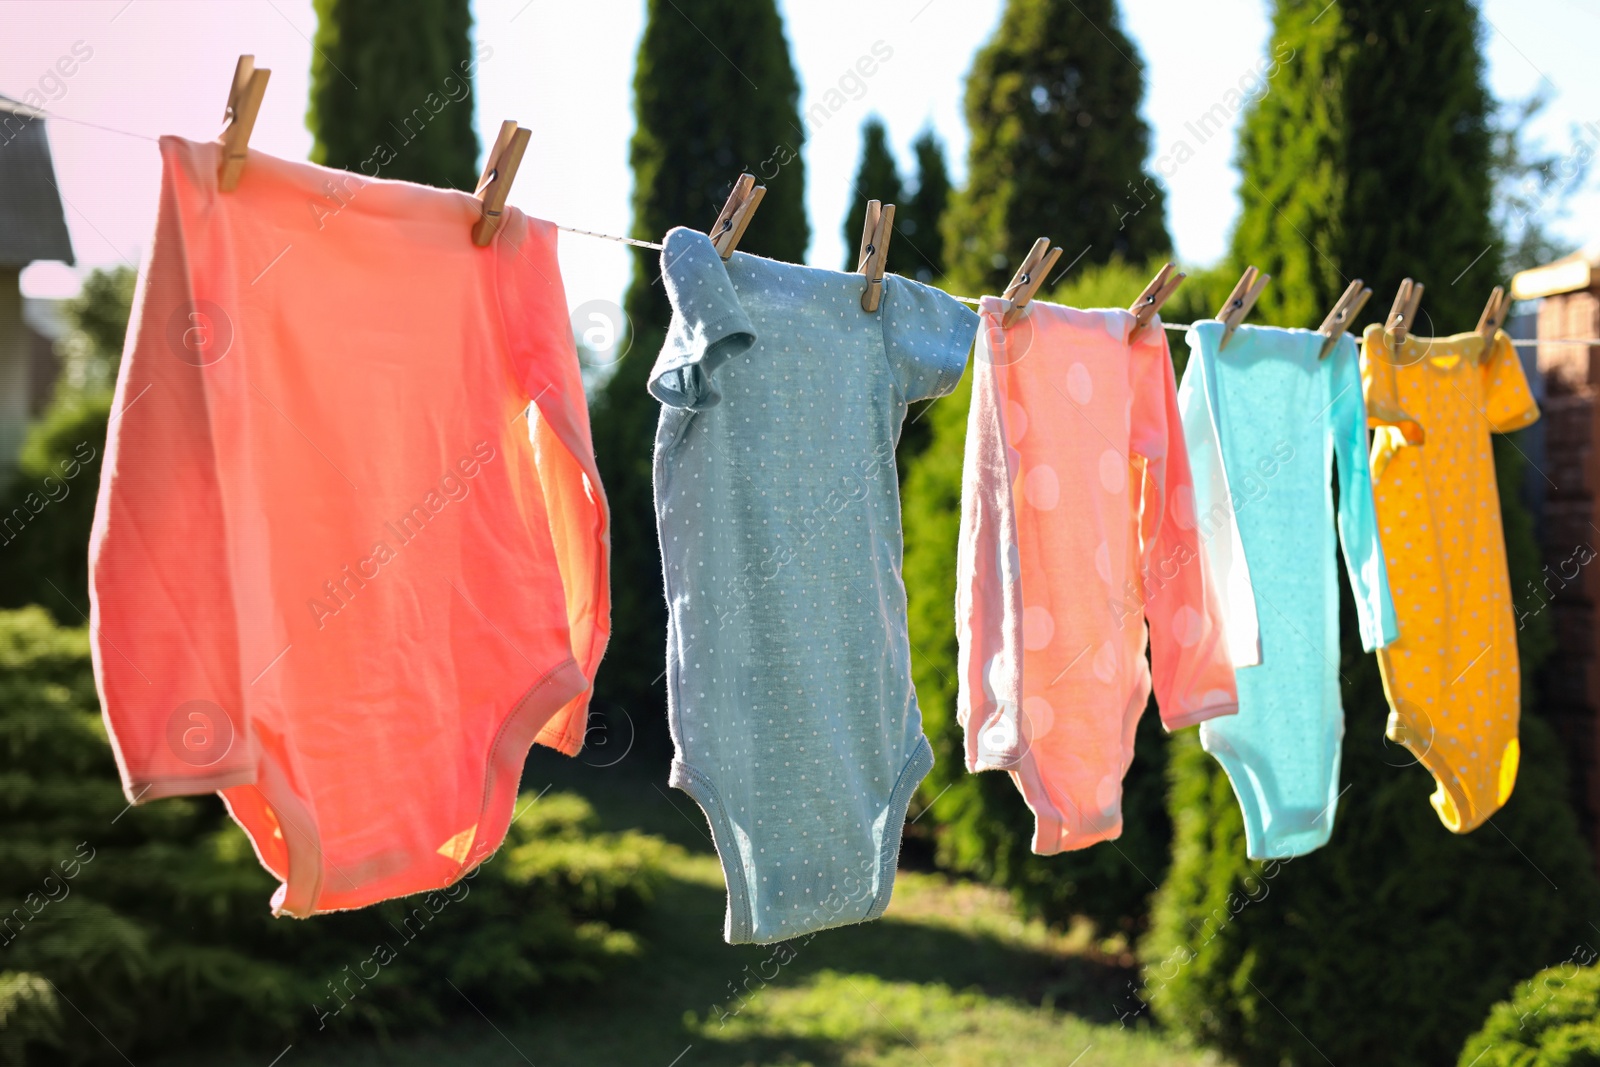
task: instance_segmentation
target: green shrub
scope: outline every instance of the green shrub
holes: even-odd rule
[[[1566,799],[1562,761],[1550,727],[1536,716],[1525,716],[1522,731],[1524,761],[1514,795],[1489,824],[1461,837],[1444,829],[1428,802],[1433,779],[1398,747],[1382,741],[1385,711],[1381,698],[1346,702],[1345,783],[1332,843],[1294,860],[1259,863],[1245,860],[1242,819],[1227,778],[1191,735],[1173,745],[1171,806],[1176,830],[1171,874],[1158,895],[1150,935],[1143,946],[1145,993],[1160,1018],[1248,1067],[1337,1063],[1400,1065],[1448,1062],[1490,1005],[1522,976],[1571,950],[1600,904],[1600,891]]]
[[[0,608],[18,608],[31,604],[43,605],[63,624],[78,625],[86,621],[88,608],[88,546],[105,446],[111,396],[103,393],[61,395],[29,430],[14,478],[0,494]]]
[[[533,989],[594,982],[608,963],[637,951],[632,926],[653,894],[667,845],[642,833],[594,834],[588,804],[571,795],[525,796],[503,847],[471,875],[448,889],[303,921],[271,919],[267,905],[275,881],[258,863],[247,839],[213,797],[172,798],[129,809],[123,798],[97,707],[85,631],[57,627],[39,608],[0,613],[0,872],[0,1063],[110,1062],[185,1045],[299,1040],[324,1031],[348,1035],[411,1029],[470,1012],[462,995],[484,1011],[524,1011]]]
[[[1600,966],[1595,966],[1596,950],[1587,942],[1577,945],[1564,963],[1546,969],[1520,985],[1512,997],[1492,1008],[1482,1028],[1468,1041],[1460,1056],[1459,1067],[1600,1067]]]
[[[61,372],[55,384],[55,398],[110,393],[116,381],[138,275],[132,267],[122,265],[108,269],[95,268],[84,280],[80,293],[66,303],[65,317],[71,328],[55,345]]]

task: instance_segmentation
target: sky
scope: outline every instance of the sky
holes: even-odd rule
[[[305,125],[314,14],[310,0],[5,0],[6,32],[0,36],[0,93],[16,99],[36,90],[57,116],[47,124],[78,265],[35,264],[22,277],[27,296],[70,296],[88,268],[140,262],[153,225],[160,172],[154,137],[168,132],[202,140],[216,136],[237,55],[248,51],[274,72],[250,147],[290,159],[305,159],[312,141]],[[475,0],[476,38],[493,52],[480,66],[476,121],[485,146],[505,117],[532,129],[532,141],[509,199],[512,205],[563,225],[615,234],[627,233],[632,175],[627,165],[633,61],[643,20],[644,0]],[[972,57],[997,24],[1003,0],[780,0],[806,109],[845,78],[846,104],[812,129],[805,153],[812,240],[806,261],[837,269],[846,255],[842,228],[859,151],[861,122],[874,113],[883,118],[905,171],[912,141],[930,125],[945,143],[956,180],[964,177],[967,142],[960,103]],[[1207,264],[1222,255],[1238,209],[1234,158],[1238,120],[1201,140],[1191,127],[1198,118],[1261,70],[1269,37],[1268,0],[1121,0],[1122,21],[1147,66],[1143,113],[1152,128],[1152,165],[1184,141],[1193,154],[1167,176],[1169,226],[1182,264]],[[1489,86],[1500,99],[1521,99],[1544,85],[1554,100],[1529,132],[1557,151],[1571,146],[1573,126],[1600,121],[1599,3],[1594,0],[1485,0]],[[624,245],[563,233],[561,259],[569,306],[620,298],[629,271]],[[1600,176],[1593,175],[1555,230],[1580,245],[1600,241]],[[874,47],[890,53],[872,77],[853,82],[847,76]],[[722,63],[711,27],[704,61]]]

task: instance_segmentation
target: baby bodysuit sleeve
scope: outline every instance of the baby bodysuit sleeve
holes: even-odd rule
[[[544,494],[552,544],[563,584],[572,654],[591,685],[608,642],[610,630],[609,560],[610,539],[608,506],[596,464],[584,390],[557,259],[556,226],[508,208],[500,239],[494,243],[499,281],[498,290],[510,353],[524,400],[532,400],[528,423],[535,464]],[[574,698],[549,719],[536,737],[537,743],[574,755],[583,743],[592,688]]]
[[[1262,662],[1260,631],[1251,579],[1233,506],[1221,445],[1221,414],[1212,362],[1222,328],[1219,322],[1201,322],[1192,327],[1186,336],[1191,352],[1176,399],[1191,470],[1197,527],[1211,582],[1221,597],[1230,657],[1234,667],[1254,666]]]
[[[725,264],[706,234],[680,227],[669,231],[662,246],[661,269],[673,313],[666,340],[649,377],[649,392],[668,407],[698,410],[715,406],[721,400],[713,379],[716,371],[725,361],[747,351],[756,341],[753,326],[739,302]]]
[[[1495,433],[1508,433],[1529,426],[1541,416],[1528,384],[1520,361],[1510,338],[1502,331],[1497,331],[1490,347],[1488,358],[1480,361],[1485,415]]]
[[[1396,355],[1388,334],[1380,324],[1370,324],[1363,336],[1360,361],[1362,387],[1366,408],[1367,423],[1373,432],[1370,460],[1370,472],[1373,479],[1380,478],[1390,459],[1404,446],[1425,444],[1425,431],[1421,424],[1403,410],[1399,399],[1395,368]]]
[[[183,222],[184,212],[203,211],[214,192],[215,157],[188,159],[186,143],[170,138],[162,140],[163,176],[155,234],[135,298],[109,423],[103,472],[90,540],[91,644],[101,705],[127,798],[134,803],[178,795],[202,794],[254,780],[258,751],[247,710],[239,647],[235,589],[228,551],[207,367],[226,354],[227,317],[200,284],[217,280],[193,277]]]
[[[1369,461],[1367,434],[1368,414],[1362,391],[1354,339],[1343,334],[1327,358],[1328,388],[1333,398],[1328,417],[1338,475],[1338,528],[1364,647],[1368,652],[1387,645],[1398,637],[1398,626],[1390,592],[1385,560],[1379,540]]]
[[[1026,748],[1021,718],[1023,636],[1019,542],[1012,490],[1015,468],[1004,390],[1004,356],[990,348],[990,341],[1003,346],[1006,338],[999,321],[1005,306],[996,298],[985,296],[977,358],[973,368],[961,487],[961,512],[957,556],[956,624],[958,644],[957,718],[964,730],[968,771],[1014,766]]]
[[[1163,723],[1171,730],[1238,711],[1237,690],[1219,593],[1212,580],[1198,529],[1192,475],[1177,398],[1176,383],[1164,329],[1156,319],[1130,353],[1134,370],[1130,447],[1146,461],[1140,531],[1143,535],[1142,572],[1151,654],[1153,686]]]
[[[978,326],[978,315],[946,293],[898,275],[886,275],[882,311],[885,348],[904,402],[908,403],[948,395],[959,382]]]

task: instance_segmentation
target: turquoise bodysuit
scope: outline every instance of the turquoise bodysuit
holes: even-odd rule
[[[1344,334],[1324,360],[1318,358],[1323,337],[1313,331],[1241,326],[1220,353],[1221,322],[1197,322],[1186,335],[1192,352],[1178,393],[1206,559],[1228,602],[1230,647],[1237,669],[1239,712],[1200,724],[1201,742],[1227,772],[1243,812],[1248,854],[1252,859],[1289,858],[1320,848],[1330,836],[1339,794],[1340,750],[1344,728],[1339,682],[1339,595],[1335,559],[1335,518],[1354,595],[1363,645],[1369,652],[1396,639],[1398,630],[1377,530],[1368,463],[1366,414],[1355,343]],[[1335,461],[1340,482],[1336,514],[1328,464]]]

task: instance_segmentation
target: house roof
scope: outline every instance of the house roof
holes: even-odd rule
[[[43,117],[13,100],[0,95],[0,266],[21,267],[38,260],[58,260],[72,265],[74,258],[54,173]]]

